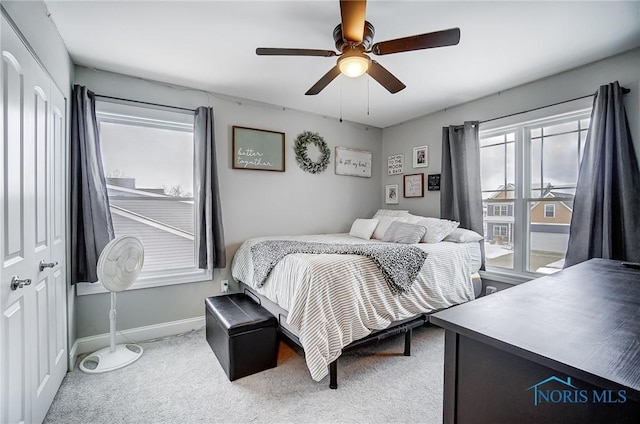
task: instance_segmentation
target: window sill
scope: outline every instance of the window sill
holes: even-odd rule
[[[540,277],[543,276],[542,274],[513,272],[492,270],[488,270],[486,271],[479,271],[481,278],[506,284],[514,285],[518,285],[522,283],[527,282]]]
[[[192,283],[212,280],[212,275],[211,271],[195,269],[180,271],[169,271],[163,274],[155,273],[152,275],[141,275],[136,282],[126,290],[131,290],[151,288],[171,285]],[[95,283],[78,283],[76,286],[76,295],[79,296],[96,294],[101,293],[110,293],[99,281]]]

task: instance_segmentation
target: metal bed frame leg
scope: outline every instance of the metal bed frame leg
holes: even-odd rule
[[[405,336],[405,341],[404,356],[411,356],[411,345],[412,329],[410,328],[406,331]]]
[[[337,381],[337,359],[329,363],[329,374],[330,380],[329,385],[330,389],[337,389],[338,386]],[[404,356],[411,356],[411,347],[412,329],[408,328],[405,332],[405,339]]]
[[[337,384],[337,359],[336,359],[329,364],[330,381],[329,385],[330,389],[337,389],[338,385]]]

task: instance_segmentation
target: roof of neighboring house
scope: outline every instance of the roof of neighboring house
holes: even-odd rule
[[[561,197],[565,198],[570,197],[573,199],[574,195],[573,194],[565,193],[561,193],[550,191],[549,191],[542,197],[546,198],[550,198]],[[571,206],[566,202],[568,201],[557,201],[554,203],[559,203],[568,209],[568,210],[572,212],[573,210]],[[535,202],[531,207],[532,210],[534,208],[543,202]]]
[[[496,199],[499,198],[497,197],[506,193],[511,193],[512,196],[515,191],[515,185],[511,183],[507,183],[505,187],[505,185],[500,185],[496,190],[489,198],[490,199]],[[505,199],[509,199],[514,198],[512,197],[510,198],[503,198]]]
[[[569,193],[565,193],[552,190],[553,186],[548,182],[543,189],[542,197],[545,198],[556,197],[569,198],[573,199],[574,195]],[[493,194],[488,199],[497,199],[501,195],[505,193],[514,193],[515,185],[511,183],[507,183],[506,185],[500,185]],[[573,210],[571,206],[565,201],[560,201],[561,204],[571,211]],[[532,184],[532,189],[535,190],[540,186],[536,184]],[[532,209],[537,206],[541,202],[535,202],[531,207]],[[505,200],[511,200],[511,198],[502,198]]]
[[[113,186],[108,186],[109,192],[109,199],[111,205],[149,219],[177,229],[193,235],[194,233],[194,204],[193,200],[188,200],[141,190],[130,189]]]
[[[150,191],[111,185],[107,185],[108,190],[114,228],[116,235],[128,234],[139,237],[143,244],[145,251],[144,271],[155,271],[180,268],[191,268],[195,266],[194,225],[194,203],[192,199],[186,200],[158,193],[155,189]]]
[[[195,265],[195,248],[193,240],[165,230],[160,227],[151,225],[143,221],[131,219],[118,213],[113,213],[112,216],[113,223],[116,234],[124,234],[136,236],[141,239],[144,249],[144,260],[143,271],[145,272],[181,268],[193,268]]]
[[[193,235],[194,233],[194,206],[193,201],[177,201],[170,198],[166,199],[145,198],[141,199],[137,198],[112,198],[110,198],[110,205],[129,211],[135,214],[180,230]]]

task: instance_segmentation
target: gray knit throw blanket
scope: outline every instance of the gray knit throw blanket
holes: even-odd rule
[[[287,255],[296,253],[315,254],[351,254],[365,256],[373,260],[382,273],[391,291],[395,294],[405,292],[409,289],[423,265],[428,254],[417,247],[399,244],[340,244],[305,242],[282,240],[270,240],[257,243],[251,247],[251,251],[254,268],[254,282],[258,287],[262,287],[270,273],[277,263]]]

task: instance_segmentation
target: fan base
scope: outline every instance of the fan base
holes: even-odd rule
[[[89,355],[81,361],[79,367],[83,372],[91,374],[94,373],[103,373],[122,368],[134,362],[142,356],[143,350],[139,345],[133,344],[122,344],[115,346],[115,352],[110,352],[111,348],[107,347],[99,350]]]

